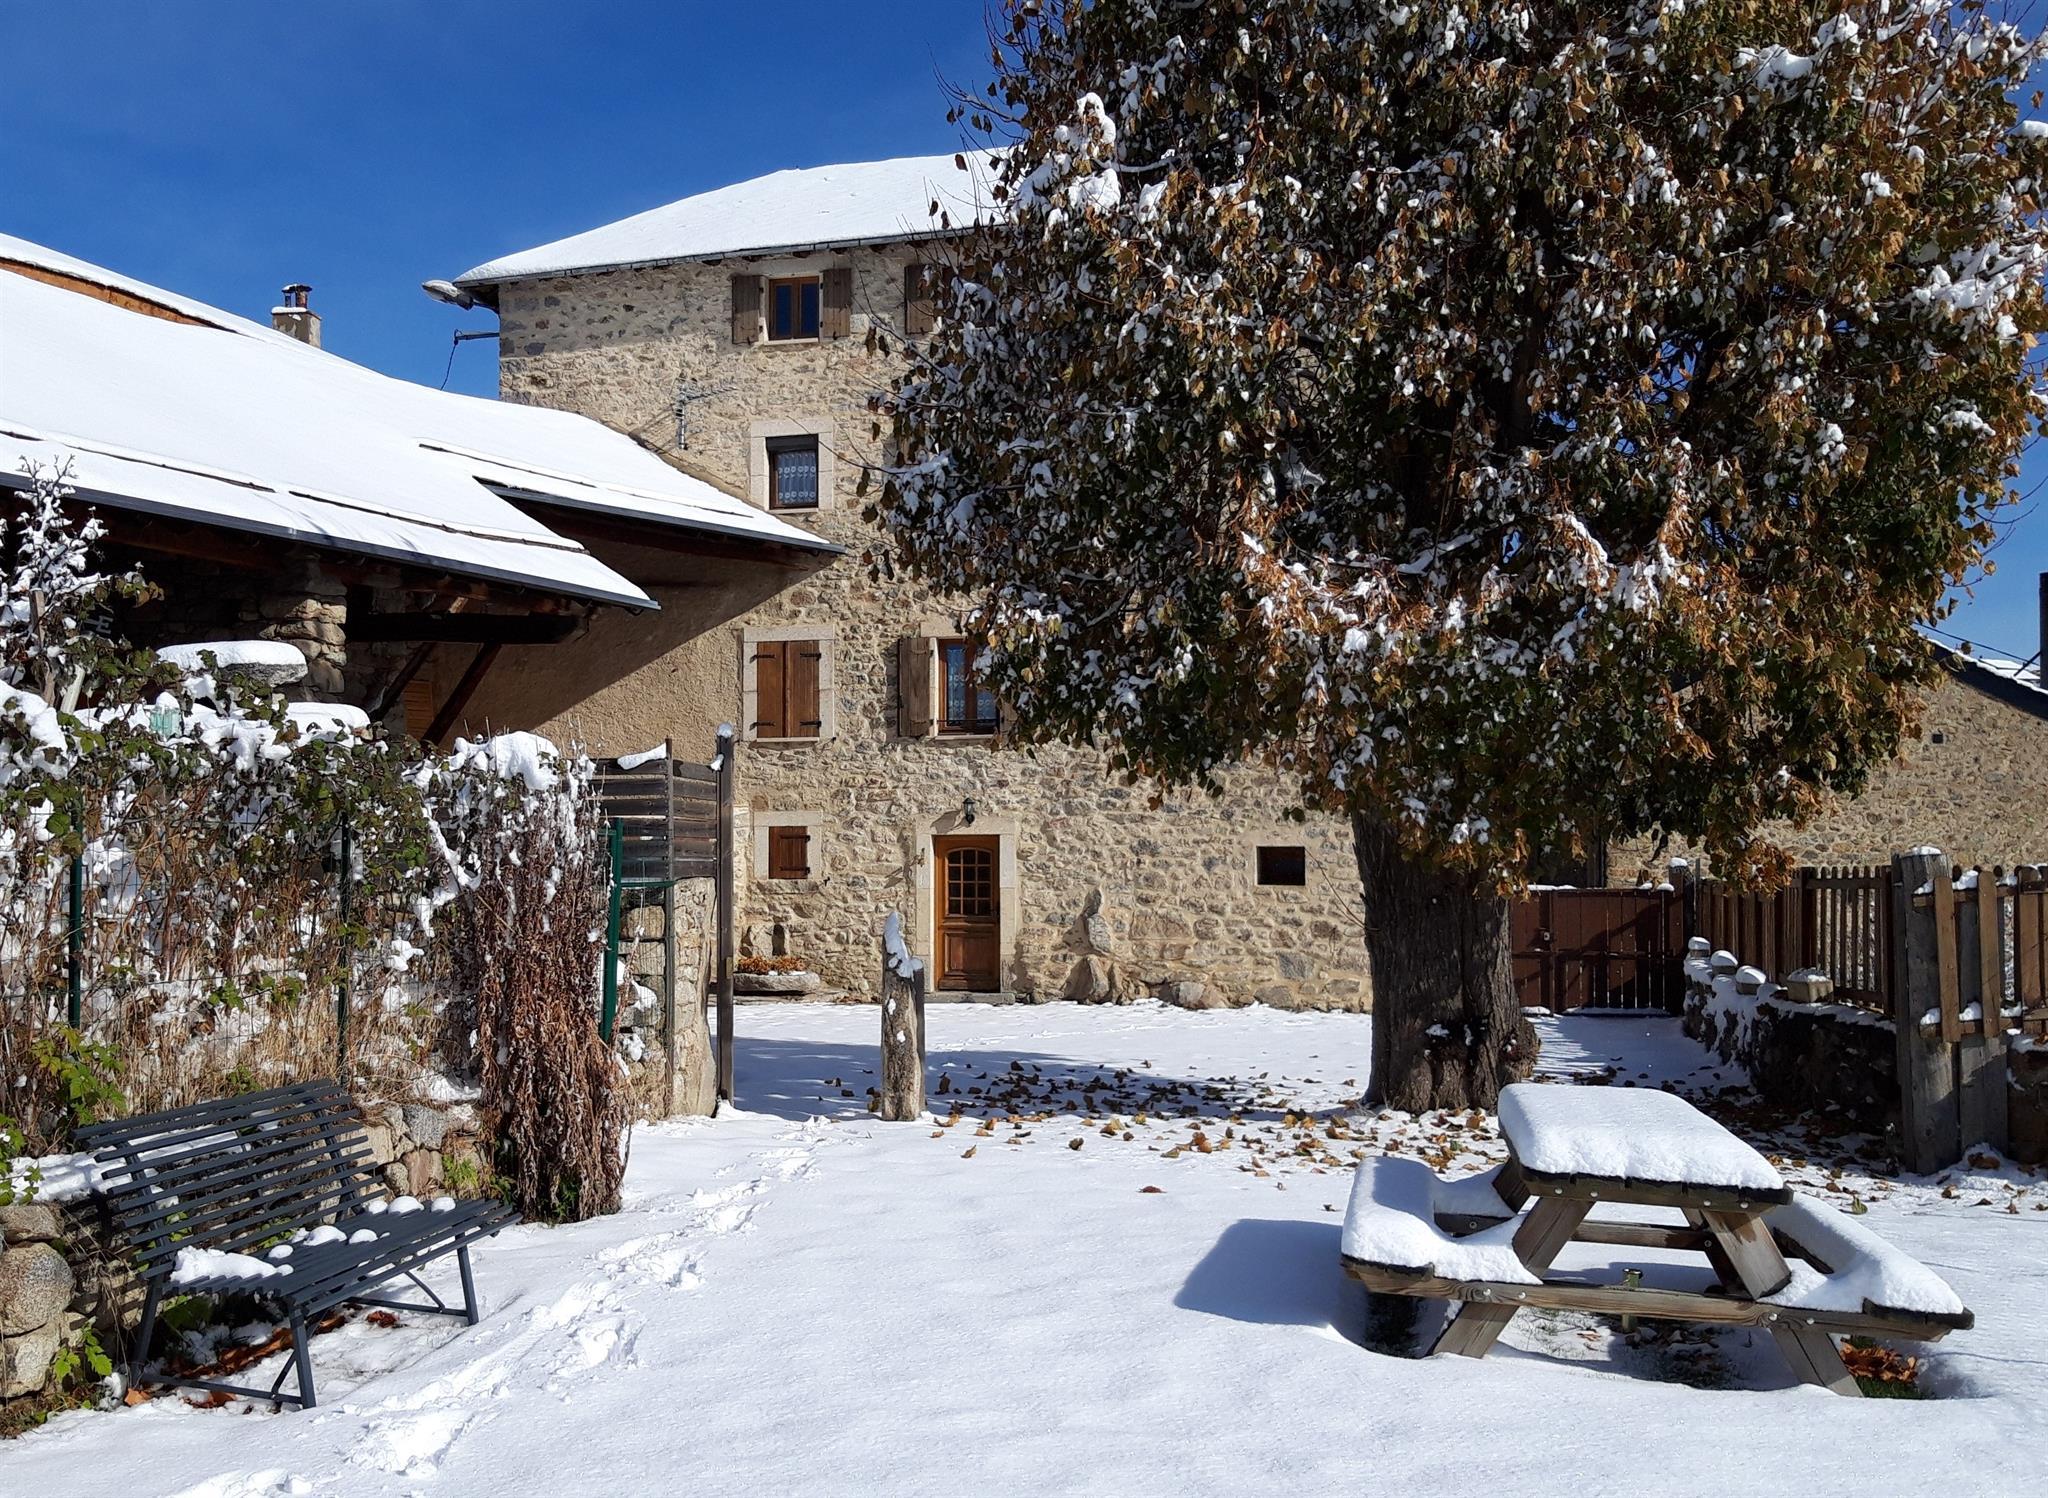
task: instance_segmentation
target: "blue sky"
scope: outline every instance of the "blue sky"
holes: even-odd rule
[[[454,327],[493,328],[494,319],[430,303],[417,283],[688,194],[783,167],[947,150],[958,144],[938,82],[986,76],[980,0],[887,0],[881,4],[734,4],[719,0],[90,0],[0,0],[0,55],[10,59],[0,110],[0,228],[247,315],[263,317],[286,281],[310,282],[331,350],[396,375],[439,384]],[[2048,511],[2030,504],[1998,545],[1998,570],[1946,628],[1994,647],[2028,656],[2039,646],[2035,576],[2048,568]],[[450,388],[493,394],[496,360],[487,341],[456,353]],[[2021,487],[2048,491],[2048,460],[2036,448]]]

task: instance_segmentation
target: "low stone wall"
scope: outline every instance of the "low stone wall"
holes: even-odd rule
[[[51,1361],[81,1319],[74,1304],[78,1281],[64,1251],[65,1229],[56,1207],[31,1203],[0,1206],[0,1398],[10,1399],[38,1392],[46,1386]]]
[[[1742,993],[1732,974],[1718,974],[1707,964],[1694,959],[1686,964],[1688,983],[1683,1009],[1684,1032],[1710,1049],[1725,1063],[1742,1066],[1759,1095],[1772,1105],[1795,1111],[1838,1115],[1850,1130],[1888,1137],[1898,1129],[1899,1109],[1894,1030],[1890,1021],[1870,1012],[1836,1004],[1793,1002],[1778,985],[1762,984],[1754,995]]]

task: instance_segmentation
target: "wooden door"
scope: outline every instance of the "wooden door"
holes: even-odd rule
[[[937,986],[940,990],[986,992],[1000,988],[998,841],[993,837],[943,837],[934,839],[935,951],[938,969]]]

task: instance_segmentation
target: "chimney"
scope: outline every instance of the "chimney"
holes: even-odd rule
[[[2039,623],[2038,653],[2035,658],[2035,682],[2048,690],[2048,570],[2040,574],[2038,587]]]
[[[273,328],[317,348],[321,347],[321,318],[309,308],[310,287],[302,282],[283,287],[284,303],[271,309]]]

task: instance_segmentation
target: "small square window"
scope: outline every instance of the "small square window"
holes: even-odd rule
[[[810,830],[803,825],[774,826],[768,829],[768,865],[766,877],[773,880],[801,880],[810,878]]]
[[[768,476],[768,508],[779,510],[817,509],[820,501],[820,468],[818,440],[814,435],[767,439],[765,447]]]
[[[819,336],[820,310],[820,283],[817,277],[773,279],[769,282],[768,335],[770,340],[814,339]]]
[[[1306,849],[1299,845],[1263,845],[1256,848],[1257,883],[1262,886],[1304,886],[1306,882]]]

